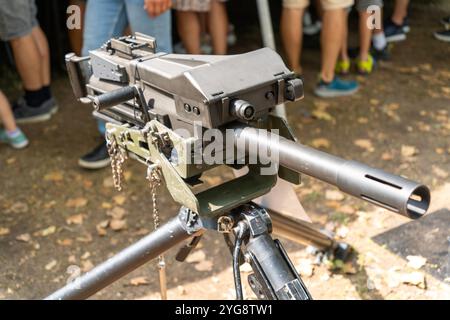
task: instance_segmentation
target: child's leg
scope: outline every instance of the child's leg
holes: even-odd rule
[[[340,60],[345,61],[349,61],[348,50],[348,16],[349,14],[347,10],[346,13],[346,20],[345,29],[343,30],[341,51],[340,52]]]
[[[7,99],[1,91],[0,92],[0,117],[3,123],[5,128],[8,132],[12,132],[16,130],[17,130],[17,128],[13,114],[9,103]]]
[[[280,29],[289,67],[295,72],[300,74],[302,72],[300,64],[302,47],[303,31],[303,17],[305,9],[309,3],[308,1],[283,0],[283,5]]]
[[[363,11],[359,11],[359,45],[360,43],[359,59],[365,62],[368,58],[371,45],[372,30],[368,27],[367,22],[367,21],[370,17],[372,15],[365,10],[361,10]]]
[[[210,9],[209,18],[209,30],[211,35],[213,47],[214,54],[223,55],[227,53],[227,45],[228,23],[228,19],[226,7],[224,1],[216,0],[212,0]]]
[[[201,31],[199,18],[197,12],[191,11],[181,11],[176,11],[178,31],[180,37],[186,50],[190,54],[201,54],[201,48],[200,33]]]
[[[408,6],[409,4],[409,0],[396,0],[395,2],[395,6],[393,14],[391,18],[392,21],[398,25],[402,25],[407,15]]]

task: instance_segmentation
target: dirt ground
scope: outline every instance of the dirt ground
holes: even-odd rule
[[[338,193],[330,186],[306,177],[296,191],[314,223],[335,232],[338,238],[352,245],[358,254],[353,262],[343,265],[314,265],[314,259],[303,246],[281,239],[315,299],[450,299],[450,45],[432,39],[431,33],[439,27],[438,19],[447,13],[433,7],[415,7],[411,14],[412,29],[406,41],[392,47],[392,60],[381,64],[373,75],[366,77],[356,76],[363,88],[354,97],[329,100],[317,99],[312,93],[319,65],[319,50],[307,49],[303,58],[305,71],[306,97],[299,103],[287,106],[289,121],[300,141],[345,158],[357,160],[428,184],[432,190],[432,207],[427,216],[419,221],[412,221]],[[61,110],[47,123],[22,126],[31,141],[30,147],[21,152],[0,144],[0,299],[40,299],[65,284],[76,266],[85,271],[137,240],[152,229],[151,199],[145,178],[145,167],[131,161],[126,164],[126,186],[124,192],[116,192],[112,185],[110,168],[94,172],[84,171],[77,166],[77,158],[99,142],[89,108],[75,102],[67,78],[59,77],[52,86]],[[175,249],[166,255],[169,299],[234,299],[230,255],[219,234],[208,233],[187,263],[179,263],[174,260]],[[151,262],[95,295],[95,299],[159,299],[156,263]],[[162,220],[167,220],[177,212],[177,206],[165,192],[159,195]],[[13,96],[18,94],[18,85],[5,89],[6,75],[0,80],[2,89]],[[253,37],[244,33],[239,44]],[[255,297],[246,286],[246,297]],[[250,47],[258,47],[258,42],[252,41]],[[244,50],[239,46],[232,51]]]

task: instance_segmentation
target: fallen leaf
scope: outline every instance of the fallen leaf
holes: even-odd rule
[[[45,265],[45,270],[49,271],[55,267],[56,267],[57,263],[57,261],[55,260],[50,261],[48,264]]]
[[[119,231],[125,229],[126,227],[126,220],[124,220],[112,219],[110,223],[110,228],[115,231]]]
[[[76,214],[78,215],[73,215],[67,218],[66,221],[67,224],[72,225],[72,224],[81,225],[83,222],[84,214]]]
[[[123,219],[123,218],[126,214],[126,210],[120,207],[114,207],[113,209],[108,211],[107,214],[109,216],[113,218],[114,219],[119,220]]]
[[[194,267],[197,271],[205,272],[206,271],[210,271],[213,269],[213,265],[214,265],[212,261],[208,260],[204,260],[195,264]]]
[[[364,117],[360,117],[357,119],[358,123],[363,124],[367,124],[369,122],[368,118]]]
[[[101,208],[102,207],[104,209],[111,209],[113,207],[111,203],[106,202],[102,202]]]
[[[328,200],[336,201],[340,201],[344,200],[345,197],[343,193],[337,190],[326,190],[325,194],[325,198]]]
[[[108,188],[113,188],[114,186],[114,181],[112,177],[108,177],[103,180],[103,187]]]
[[[10,233],[10,229],[8,228],[0,227],[0,236],[4,236],[9,234]]]
[[[31,235],[27,233],[19,235],[16,238],[16,240],[24,242],[29,242],[31,239]]]
[[[87,259],[91,256],[90,252],[85,252],[81,257],[82,260],[86,260]]]
[[[83,187],[86,189],[90,189],[93,185],[93,181],[88,179],[84,179],[83,182]]]
[[[85,243],[92,242],[93,239],[91,234],[90,233],[86,233],[76,238],[77,241]]]
[[[81,268],[83,272],[87,272],[93,269],[94,267],[93,263],[89,260],[86,260],[81,262]]]
[[[407,145],[402,145],[401,148],[401,153],[403,157],[411,157],[417,154],[418,154],[418,149],[417,151],[416,147]]]
[[[314,148],[323,148],[327,149],[331,146],[330,141],[324,138],[317,138],[312,141],[311,144]]]
[[[379,105],[380,101],[376,99],[370,99],[370,104],[374,106],[375,106]]]
[[[56,232],[56,227],[54,226],[48,226],[50,227],[41,230],[35,233],[34,235],[44,237],[48,236]]]
[[[59,182],[63,180],[63,173],[60,171],[54,171],[49,173],[44,176],[44,180],[47,181],[55,182]]]
[[[323,120],[333,122],[335,122],[335,120],[333,116],[327,112],[323,110],[317,109],[312,112],[313,117],[318,118],[316,119]]]
[[[444,179],[448,178],[449,174],[446,171],[435,165],[433,165],[432,168],[432,172],[438,177]]]
[[[131,285],[134,286],[148,285],[150,283],[147,277],[142,276],[140,277],[136,277],[131,279],[130,282]]]
[[[387,161],[393,160],[394,156],[389,152],[384,152],[381,157],[382,160]]]
[[[87,199],[82,197],[78,197],[78,198],[69,199],[66,203],[66,206],[70,208],[78,208],[83,207],[87,205],[88,201]]]
[[[22,202],[16,202],[9,208],[8,208],[7,212],[18,214],[27,212],[29,209],[28,205],[26,203]]]
[[[117,195],[113,197],[114,202],[118,205],[123,205],[125,203],[126,199],[127,198],[123,195]]]
[[[59,239],[57,240],[57,244],[61,246],[71,246],[73,242],[73,240],[71,239],[66,238],[64,239]]]
[[[6,161],[7,164],[10,165],[14,163],[15,163],[16,159],[17,158],[11,157],[13,158],[8,158]]]
[[[371,141],[367,139],[358,139],[354,141],[354,144],[359,147],[363,149],[364,149],[369,152],[373,152],[375,150],[373,146]]]
[[[107,234],[107,230],[106,229],[109,225],[109,220],[103,220],[103,221],[97,224],[96,227],[97,232],[99,236],[105,236]]]
[[[405,258],[408,260],[407,266],[417,270],[421,268],[426,264],[427,260],[427,259],[421,256],[416,256],[410,255]]]

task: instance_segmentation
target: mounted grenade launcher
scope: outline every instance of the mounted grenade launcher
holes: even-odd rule
[[[154,38],[138,33],[133,36],[111,39],[102,48],[92,51],[88,57],[78,57],[70,53],[66,58],[70,79],[75,95],[81,102],[93,104],[95,117],[106,121],[106,137],[112,159],[113,172],[117,187],[121,187],[121,163],[129,156],[148,166],[150,179],[157,181],[160,175],[173,199],[182,206],[177,216],[141,240],[48,297],[50,299],[79,299],[86,298],[150,260],[188,238],[193,238],[177,255],[177,260],[183,261],[197,243],[205,230],[212,229],[224,234],[232,254],[237,298],[242,298],[239,265],[244,261],[251,264],[253,271],[248,280],[257,297],[263,299],[311,299],[310,295],[279,241],[271,238],[272,229],[289,238],[299,237],[320,248],[336,248],[336,242],[306,223],[284,218],[257,205],[253,200],[270,192],[278,177],[294,184],[300,184],[300,172],[335,186],[344,192],[373,204],[413,219],[422,217],[429,207],[430,193],[426,186],[354,161],[348,161],[298,143],[285,121],[270,113],[278,104],[303,99],[303,83],[286,67],[277,53],[266,48],[244,54],[227,56],[187,55],[155,53],[156,43]],[[202,174],[219,165],[226,165],[233,168],[247,167],[246,174],[201,191],[196,191],[196,185],[200,184]],[[215,161],[206,160],[205,150],[213,151],[208,153]],[[275,170],[269,170],[275,162]]]

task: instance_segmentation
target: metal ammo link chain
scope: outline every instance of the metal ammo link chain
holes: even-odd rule
[[[118,191],[122,191],[123,169],[123,164],[126,159],[122,152],[120,150],[114,137],[109,137],[107,140],[107,148],[111,161],[111,166],[113,178],[114,186]]]

